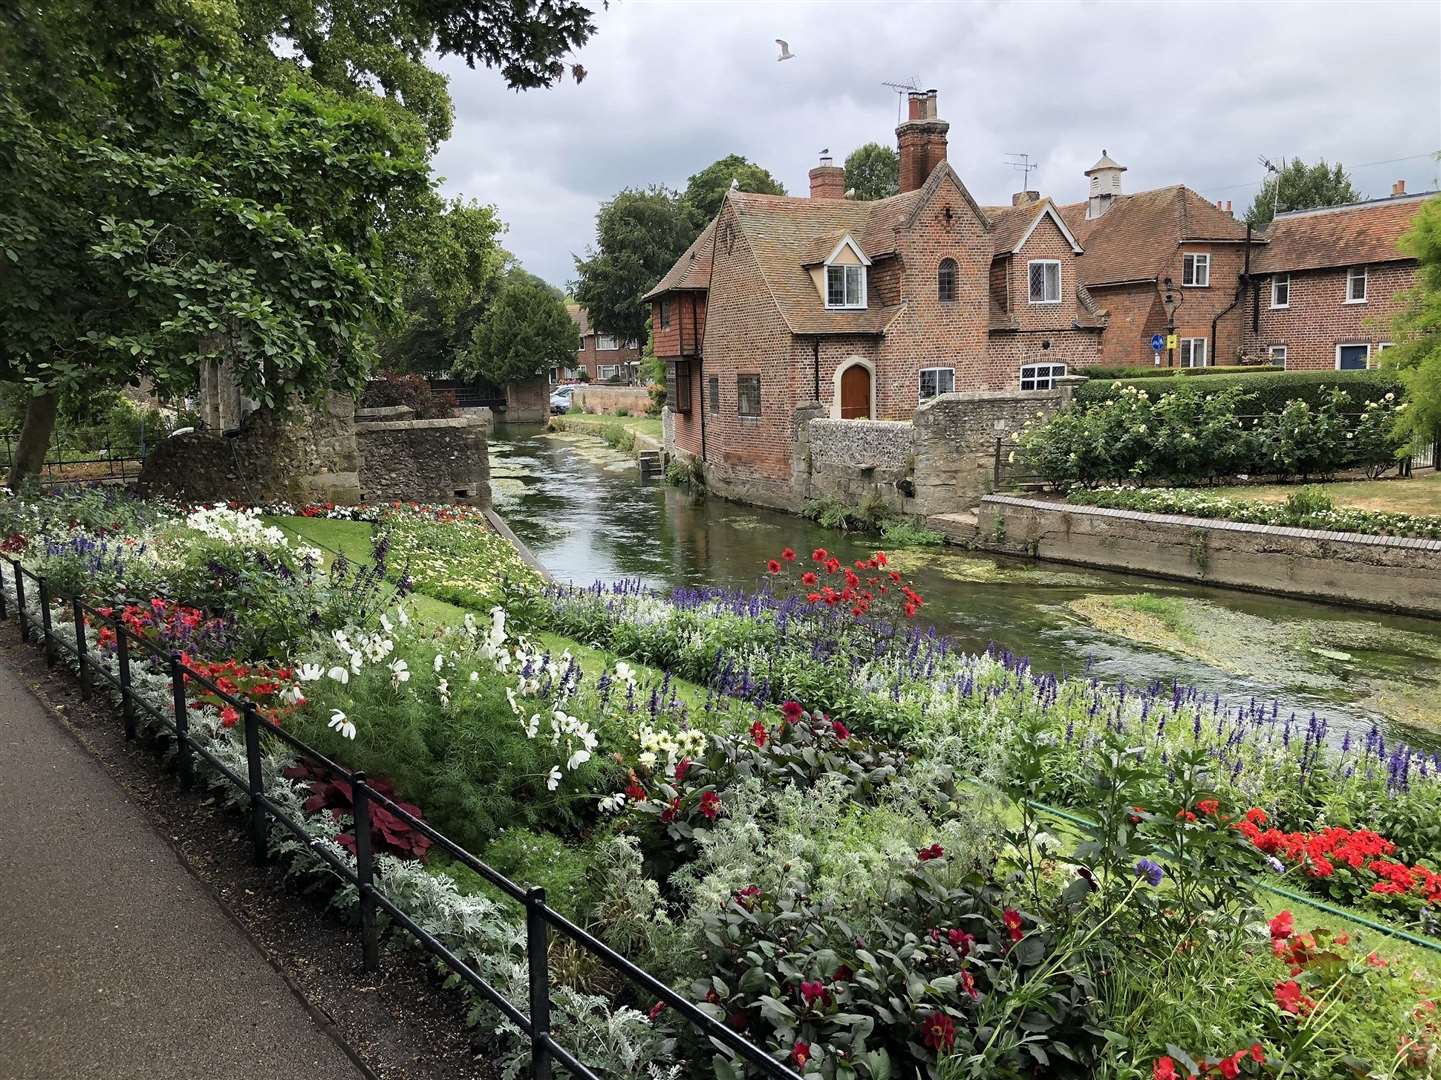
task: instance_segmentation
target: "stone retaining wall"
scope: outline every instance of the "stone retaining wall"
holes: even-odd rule
[[[810,420],[807,425],[811,497],[831,497],[853,505],[878,499],[896,512],[907,512],[910,501],[905,494],[915,461],[913,424],[906,421],[838,420],[819,418]]]
[[[1067,504],[1042,500],[993,495],[982,499],[977,515],[977,544],[984,548],[1048,560],[1437,617],[1441,615],[1441,541],[1319,531]]]
[[[649,391],[645,386],[610,386],[591,384],[579,384],[573,396],[573,402],[584,411],[605,415],[614,415],[623,409],[632,415],[645,415],[651,403]]]
[[[359,483],[363,502],[409,501],[434,502],[459,502],[480,506],[489,506],[487,427],[483,420],[470,417],[424,420],[367,416],[376,413],[395,414],[396,410],[363,410],[355,429],[360,456]],[[400,411],[408,415],[411,410],[401,407]]]

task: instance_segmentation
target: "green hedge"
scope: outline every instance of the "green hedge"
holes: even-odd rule
[[[1320,406],[1334,387],[1343,389],[1357,408],[1371,401],[1382,401],[1389,392],[1399,399],[1403,396],[1403,385],[1398,375],[1392,370],[1373,369],[1358,371],[1264,371],[1253,374],[1226,373],[1203,379],[1174,375],[1168,378],[1135,378],[1123,380],[1093,379],[1077,388],[1076,402],[1084,404],[1113,400],[1119,396],[1122,387],[1132,385],[1142,387],[1154,400],[1158,395],[1188,386],[1208,396],[1238,386],[1245,391],[1248,400],[1244,412],[1279,412],[1292,399],[1304,400],[1313,407]]]
[[[1071,373],[1086,376],[1094,381],[1119,379],[1124,380],[1164,378],[1186,378],[1257,374],[1282,371],[1281,367],[1274,365],[1262,365],[1184,368],[1144,366],[1111,366],[1100,365],[1078,367]]]

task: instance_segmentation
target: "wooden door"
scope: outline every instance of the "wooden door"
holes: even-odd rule
[[[871,408],[871,375],[868,369],[858,364],[854,364],[843,371],[841,379],[841,405],[840,418],[845,419],[869,419]]]

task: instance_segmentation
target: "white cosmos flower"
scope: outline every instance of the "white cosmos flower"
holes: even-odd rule
[[[398,606],[396,610],[397,619],[401,626],[409,625],[409,617],[403,606]]]
[[[303,663],[298,666],[296,674],[299,681],[304,682],[312,682],[317,680],[325,674],[325,670],[320,664],[310,663]]]
[[[444,655],[438,652],[435,656],[433,664],[433,669],[435,673],[439,673],[444,665]]]
[[[541,716],[537,713],[532,715],[529,721],[523,724],[523,729],[529,739],[534,739],[538,733]]]
[[[547,778],[547,790],[554,791],[558,788],[562,778],[562,774],[559,766],[553,766],[550,771]]]
[[[626,661],[622,660],[617,662],[615,669],[616,678],[620,681],[630,684],[634,683],[636,678],[635,671]]]
[[[393,625],[385,614],[383,612],[380,616],[380,622],[383,629],[387,634],[391,633],[393,630]]]
[[[574,771],[584,764],[589,761],[592,755],[588,750],[581,749],[574,752],[570,757],[567,762],[566,768],[570,771]]]
[[[618,813],[624,806],[627,798],[623,792],[619,792],[612,795],[600,798],[598,804],[600,811],[604,813]]]
[[[356,736],[356,728],[353,722],[349,721],[345,713],[338,709],[333,709],[328,726],[340,733],[343,737],[354,740]]]
[[[514,689],[510,687],[506,687],[505,693],[509,704],[513,711],[517,716],[521,715],[522,710],[516,699]]]
[[[293,706],[305,700],[299,685],[291,685],[282,691],[280,695],[282,701]]]
[[[472,671],[469,675],[469,682],[473,683],[477,683],[479,679],[479,675],[477,671]]]
[[[401,683],[407,682],[410,678],[410,673],[407,662],[402,658],[397,658],[390,663],[389,668],[391,672],[393,684],[398,687]]]
[[[350,676],[349,668],[340,666],[332,666],[328,672],[328,677],[334,681],[343,684],[347,684]]]

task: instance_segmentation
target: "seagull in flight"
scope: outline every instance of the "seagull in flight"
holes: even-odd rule
[[[788,43],[782,39],[775,39],[776,43],[780,48],[780,54],[777,61],[780,62],[794,58],[795,54],[790,51]]]

